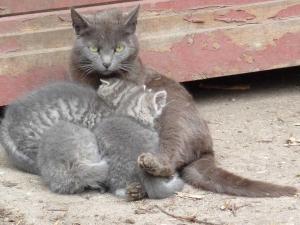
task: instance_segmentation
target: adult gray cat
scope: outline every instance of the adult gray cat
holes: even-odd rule
[[[142,198],[146,195],[150,198],[165,198],[182,189],[184,184],[177,174],[171,178],[167,178],[155,177],[144,172],[138,165],[137,160],[139,155],[149,153],[154,154],[159,151],[159,144],[158,127],[155,127],[155,121],[161,115],[162,111],[166,104],[167,95],[165,91],[152,92],[145,89],[145,86],[137,86],[134,83],[122,81],[118,79],[111,79],[108,81],[102,81],[103,83],[98,90],[99,96],[105,100],[108,105],[115,108],[115,114],[103,119],[96,127],[94,131],[97,138],[99,149],[101,153],[108,161],[109,167],[106,185],[109,187],[109,191],[119,196],[124,197],[130,200],[137,200]]]
[[[165,108],[159,120],[161,126],[160,133],[160,152],[155,154],[142,154],[138,160],[141,167],[147,172],[156,176],[170,176],[177,170],[181,170],[183,178],[186,182],[194,186],[215,192],[252,197],[267,197],[290,196],[295,195],[298,191],[295,187],[283,186],[248,179],[231,173],[217,166],[214,154],[212,140],[207,124],[199,115],[197,108],[191,95],[177,82],[163,75],[144,67],[138,56],[138,42],[135,33],[139,8],[137,7],[126,14],[116,10],[100,12],[92,15],[81,15],[74,10],[70,10],[76,37],[71,57],[71,75],[74,80],[88,84],[95,88],[99,86],[101,77],[117,77],[121,79],[134,81],[138,84],[143,84],[155,91],[163,89],[167,91],[169,104]]]
[[[8,106],[1,127],[1,142],[6,151],[11,162],[19,169],[31,173],[45,175],[45,180],[49,185],[52,190],[61,193],[72,193],[82,191],[86,186],[103,188],[99,185],[103,182],[103,176],[92,176],[99,170],[106,170],[106,165],[101,161],[99,156],[95,157],[98,149],[92,136],[83,142],[79,136],[87,137],[89,132],[86,128],[92,129],[101,118],[109,115],[112,111],[93,89],[74,83],[61,82],[48,85],[30,93]],[[40,170],[39,166],[43,165],[47,166],[47,155],[41,155],[39,164],[37,161],[37,155],[44,148],[48,148],[52,151],[60,151],[60,156],[58,152],[56,158],[62,161],[62,165],[56,170],[58,177],[54,179],[52,184],[49,183],[50,171],[44,170]],[[75,163],[66,149],[70,143],[71,148],[83,149],[81,141],[86,145],[85,150],[87,154],[78,157],[79,161]],[[58,174],[65,170],[65,174]],[[67,126],[66,122],[73,123]],[[83,127],[79,130],[77,126]],[[78,180],[71,180],[74,178],[78,178]],[[69,138],[74,139],[73,143]],[[55,141],[60,141],[55,145]],[[45,143],[41,142],[45,139]]]

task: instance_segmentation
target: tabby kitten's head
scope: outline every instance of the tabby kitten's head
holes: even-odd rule
[[[136,59],[138,52],[138,42],[135,33],[139,8],[138,6],[127,14],[123,14],[120,10],[109,10],[97,13],[93,15],[81,15],[73,9],[71,9],[71,15],[73,27],[77,36],[75,42],[72,56],[77,68],[81,70],[83,73],[87,74],[95,72],[101,75],[109,75],[115,72],[122,71],[127,71],[131,69],[132,62]]]
[[[154,92],[144,86],[138,86],[132,82],[115,78],[105,80],[101,80],[102,83],[98,89],[98,94],[106,103],[115,108],[116,113],[120,115],[125,115],[133,118],[137,120],[146,125],[155,126],[155,120],[161,115],[163,110],[166,105],[167,97],[167,93],[165,90]]]

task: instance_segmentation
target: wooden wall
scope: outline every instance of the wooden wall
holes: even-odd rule
[[[86,13],[94,12],[113,7],[119,7],[125,10],[137,4],[141,4],[141,13],[139,18],[138,33],[141,44],[141,57],[146,64],[167,75],[179,81],[187,81],[252,72],[257,71],[300,65],[300,0],[152,0],[134,1],[100,0],[0,0],[0,105],[7,104],[11,101],[25,92],[53,80],[68,78],[68,60],[73,38],[73,32],[70,21],[69,6],[77,6],[79,12]]]

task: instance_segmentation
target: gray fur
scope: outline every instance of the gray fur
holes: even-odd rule
[[[74,69],[78,70],[87,75],[91,73],[99,73],[105,76],[117,71],[127,71],[131,69],[131,63],[136,57],[138,50],[138,43],[135,34],[138,11],[138,6],[128,14],[123,14],[118,10],[113,10],[115,9],[105,11],[92,15],[86,15],[82,16],[72,8],[71,13],[72,22],[76,35],[76,39],[74,45],[72,57],[73,58],[72,63],[74,62]],[[121,52],[116,51],[119,45],[124,46]],[[91,52],[91,47],[96,50]]]
[[[149,198],[165,198],[182,189],[183,185],[183,181],[177,176],[170,178],[165,178],[155,177],[144,172],[137,164],[137,159],[141,153],[151,153],[156,154],[159,150],[159,142],[158,129],[154,120],[161,115],[162,111],[166,104],[166,91],[152,92],[129,82],[121,81],[118,79],[111,79],[108,81],[102,81],[103,83],[98,90],[98,94],[105,99],[106,103],[116,108],[115,115],[104,119],[97,125],[94,131],[97,138],[100,152],[105,158],[109,159],[109,167],[107,183],[110,192],[118,196],[128,197],[125,190],[127,186],[133,183],[140,183],[147,194]],[[118,93],[119,98],[114,95]]]
[[[41,175],[44,181],[53,192],[71,194],[81,192],[86,188],[100,189],[104,193],[104,182],[105,182],[108,170],[108,166],[99,153],[97,143],[94,134],[88,129],[65,121],[61,121],[53,127],[48,130],[44,133],[39,147],[39,151],[37,155],[37,164]]]
[[[46,156],[52,151],[59,151],[67,149],[68,137],[68,132],[75,142],[70,141],[71,148],[80,149],[75,153],[78,154],[84,150],[76,141],[80,134],[86,136],[90,141],[94,136],[88,137],[86,128],[91,129],[99,122],[102,117],[107,116],[111,113],[111,109],[101,99],[93,89],[77,84],[65,82],[59,82],[48,85],[30,93],[8,106],[1,127],[1,142],[5,149],[12,163],[18,168],[24,171],[36,174],[41,174],[52,190],[61,193],[71,193],[82,190],[86,184],[92,186],[89,181],[83,181],[79,184],[76,180],[68,181],[71,179],[84,176],[77,174],[73,171],[73,177],[66,170],[63,179],[62,168],[66,165],[61,164],[61,169],[55,166],[47,165],[43,168],[39,167],[45,165],[42,163],[37,164],[37,156],[40,151],[45,151],[40,157],[40,161],[47,161]],[[65,128],[66,133],[60,131],[62,120],[74,124]],[[86,159],[94,163],[99,161],[99,156],[93,161],[87,154]],[[47,169],[58,169],[52,173],[47,174]],[[62,190],[56,184],[56,179],[60,180]],[[86,151],[97,151],[92,147],[88,147]],[[55,147],[49,144],[53,142],[58,141]],[[74,135],[74,130],[78,130],[78,136]],[[73,187],[66,188],[73,183],[77,184]],[[52,185],[50,182],[50,176],[54,179]],[[81,164],[81,156],[77,158]],[[56,159],[49,157],[50,161]],[[71,154],[66,151],[66,156]],[[83,172],[88,173],[86,168]],[[65,161],[69,160],[68,156]],[[53,178],[56,173],[57,177]],[[77,170],[79,174],[81,170]]]

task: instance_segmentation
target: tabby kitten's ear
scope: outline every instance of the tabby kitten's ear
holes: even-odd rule
[[[134,33],[136,29],[137,21],[140,5],[137,6],[125,16],[124,17],[125,22],[124,24],[125,28],[125,32],[128,34],[132,34]]]
[[[166,105],[167,99],[167,93],[164,89],[163,91],[159,91],[154,94],[153,98],[154,108],[157,114],[158,115],[159,115],[163,112],[162,111]]]
[[[71,8],[71,14],[72,24],[75,31],[77,35],[81,35],[88,27],[88,24],[86,20],[85,22],[85,19],[73,8]]]

